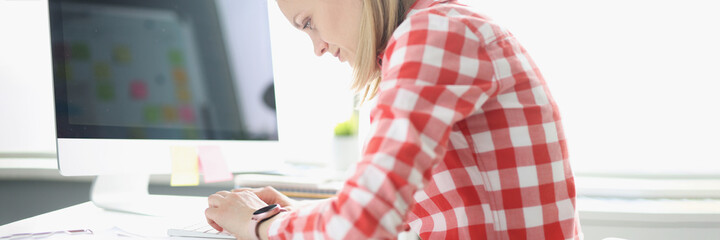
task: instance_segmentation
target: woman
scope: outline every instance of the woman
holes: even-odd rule
[[[265,238],[327,238],[376,239],[395,238],[399,232],[411,229],[424,239],[582,239],[575,207],[574,179],[568,160],[565,140],[556,106],[538,69],[514,37],[485,17],[453,1],[411,0],[277,0],[278,5],[291,24],[311,37],[317,56],[328,53],[350,63],[355,72],[354,89],[365,93],[366,99],[377,97],[377,104],[371,113],[372,129],[360,163],[337,197],[302,207],[273,189],[243,189],[210,195],[206,215],[209,223],[219,230],[225,229],[240,239]],[[290,210],[282,212],[279,207],[271,214],[251,220],[252,213],[268,204],[277,204]]]

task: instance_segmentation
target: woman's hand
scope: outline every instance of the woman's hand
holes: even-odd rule
[[[238,239],[257,239],[255,229],[251,219],[253,212],[260,208],[268,205],[251,191],[238,191],[234,192],[220,191],[208,197],[209,208],[205,211],[206,218],[209,224],[218,231],[227,231]]]
[[[263,188],[246,188],[234,189],[233,192],[239,192],[248,191],[253,193],[259,197],[264,202],[269,205],[274,204],[278,204],[284,208],[290,211],[294,210],[297,205],[297,201],[290,198],[281,193],[272,187],[268,186]]]

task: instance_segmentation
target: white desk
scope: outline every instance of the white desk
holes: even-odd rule
[[[154,239],[170,239],[166,233],[167,229],[187,226],[194,223],[204,221],[204,210],[207,205],[206,197],[178,197],[183,204],[193,201],[193,206],[179,207],[178,213],[173,216],[157,217],[109,211],[96,207],[92,202],[87,202],[4,225],[0,227],[0,237],[20,233],[30,233],[79,229],[90,229],[95,233],[91,235],[76,235],[71,237],[67,235],[55,235],[49,239],[133,239],[126,237],[118,236],[116,231],[110,231],[115,227],[130,233]]]
[[[720,202],[715,198],[683,199],[675,198],[665,198],[645,199],[637,197],[633,198],[601,198],[579,197],[578,204],[583,230],[587,239],[600,239],[613,236],[629,239],[707,239],[707,236],[720,236]],[[77,229],[90,229],[99,234],[88,236],[76,236],[71,239],[113,239],[113,237],[100,234],[116,227],[128,232],[157,239],[168,239],[165,229],[185,226],[204,220],[203,211],[206,205],[206,197],[195,197],[199,204],[185,205],[177,209],[186,209],[187,216],[179,217],[153,217],[106,211],[96,207],[92,203],[88,202],[4,225],[0,227],[0,236],[19,233]],[[59,235],[50,239],[65,239],[68,237]],[[200,210],[189,210],[194,207]],[[114,237],[119,239],[130,239],[119,237]]]

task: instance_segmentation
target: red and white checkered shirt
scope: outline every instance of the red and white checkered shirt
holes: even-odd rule
[[[576,193],[558,110],[538,69],[524,49],[510,33],[471,9],[450,1],[418,0],[392,36],[382,58],[382,77],[375,107],[371,114],[371,131],[361,162],[337,196],[310,207],[287,214],[270,225],[269,237],[279,239],[380,239],[395,238],[399,232],[411,228],[423,239],[582,239],[575,205]]]

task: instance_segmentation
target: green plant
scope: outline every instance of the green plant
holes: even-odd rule
[[[342,122],[336,125],[334,129],[334,135],[337,136],[352,136],[357,134],[358,130],[358,119],[359,117],[357,112],[355,111],[349,120]]]

